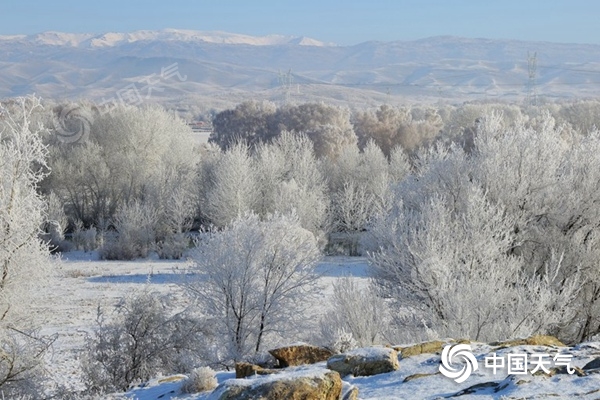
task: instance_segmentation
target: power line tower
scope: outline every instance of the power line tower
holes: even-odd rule
[[[527,97],[527,103],[530,105],[537,105],[537,90],[536,86],[537,66],[537,51],[532,54],[528,51],[528,74]]]
[[[282,88],[284,96],[285,103],[288,103],[289,101],[291,90],[292,90],[293,78],[291,69],[290,69],[285,73],[279,72],[279,81],[280,85]]]

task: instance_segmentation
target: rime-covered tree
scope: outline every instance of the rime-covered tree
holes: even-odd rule
[[[91,122],[89,140],[72,143],[56,143],[51,150],[50,165],[53,171],[46,185],[58,194],[69,207],[68,211],[74,219],[82,220],[87,225],[96,225],[113,217],[119,208],[131,202],[138,201],[150,202],[164,217],[174,189],[184,188],[186,194],[192,194],[191,185],[196,161],[191,130],[182,120],[161,108],[153,106],[144,108],[120,107],[98,116]],[[188,203],[193,210],[195,201],[191,196]]]
[[[257,185],[260,191],[259,198],[259,203],[254,211],[264,216],[270,214],[277,213],[288,214],[295,211],[302,226],[312,232],[316,234],[325,229],[328,207],[327,189],[324,177],[319,169],[311,141],[304,134],[284,133],[270,144],[266,144],[260,147],[256,155]]]
[[[597,270],[595,266],[598,206],[597,174],[600,168],[592,155],[600,146],[598,135],[583,137],[563,136],[549,116],[534,129],[519,122],[507,127],[498,113],[481,118],[472,151],[466,154],[459,146],[438,146],[420,153],[415,162],[415,171],[396,189],[394,205],[388,213],[380,217],[370,230],[379,249],[372,256],[374,271],[383,286],[389,288],[406,305],[412,300],[415,313],[422,316],[427,325],[442,335],[497,339],[535,333],[554,333],[572,342],[591,337],[598,329]]]
[[[401,108],[392,107],[387,105],[383,105],[378,109],[359,112],[355,115],[353,123],[360,147],[364,148],[370,139],[374,141],[388,157],[394,147],[401,146],[407,151],[411,151],[433,140],[439,133],[443,126],[442,120],[435,109]]]
[[[316,277],[313,270],[320,256],[314,235],[302,227],[295,216],[272,215],[263,220],[254,214],[249,214],[229,224],[223,231],[212,233],[200,240],[194,252],[192,272],[198,275],[198,280],[187,285],[193,295],[197,297],[204,312],[212,318],[211,322],[217,330],[220,352],[219,361],[227,364],[262,350],[267,342],[288,332],[294,317],[302,314],[303,308],[314,287]]]
[[[257,208],[258,196],[257,179],[254,160],[249,151],[247,144],[238,142],[227,150],[221,153],[216,154],[214,158],[209,160],[211,164],[204,167],[204,202],[200,205],[203,214],[210,222],[219,227],[224,227],[236,219]]]
[[[350,121],[350,111],[345,108],[329,105],[322,103],[307,103],[303,104],[283,107],[277,111],[276,122],[281,129],[296,133],[305,133],[313,143],[316,155],[319,158],[326,156],[335,158],[346,146],[355,145],[357,139]]]
[[[45,175],[47,150],[41,139],[42,128],[31,123],[32,115],[41,107],[39,99],[33,97],[17,99],[11,110],[0,107],[0,392],[9,397],[14,398],[25,394],[27,388],[33,389],[41,371],[39,368],[46,345],[32,330],[35,326],[28,316],[28,307],[35,302],[35,287],[42,281],[48,265],[48,247],[39,240],[40,227],[44,221],[45,200],[37,193],[36,188]]]
[[[269,142],[279,134],[278,127],[273,124],[273,118],[277,109],[274,103],[263,101],[248,101],[238,105],[233,109],[224,110],[213,117],[213,131],[210,136],[209,142],[217,144],[224,150],[238,142],[242,142],[252,146],[265,142]]]
[[[386,208],[390,197],[390,186],[392,177],[388,161],[381,150],[373,141],[369,142],[361,153],[356,146],[347,146],[336,159],[328,161],[326,174],[329,179],[329,185],[332,196],[332,211],[335,229],[342,231],[356,232],[364,230],[371,219]],[[397,176],[401,176],[400,171]]]

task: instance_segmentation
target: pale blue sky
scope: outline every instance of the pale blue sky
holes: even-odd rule
[[[103,33],[109,31],[127,32],[135,30],[172,28],[210,31],[218,30],[253,35],[278,34],[309,37],[342,45],[355,44],[370,40],[387,41],[416,39],[441,35],[502,39],[514,39],[582,43],[600,43],[600,0],[373,0],[369,1],[337,0],[268,0],[101,0],[97,1],[77,0],[0,0],[0,35],[37,33],[47,31]]]

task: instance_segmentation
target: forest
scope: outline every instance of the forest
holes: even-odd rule
[[[1,101],[0,107],[0,392],[9,398],[99,398],[163,374],[194,374],[203,385],[212,380],[211,370],[229,370],[239,361],[261,362],[268,348],[289,342],[310,340],[337,353],[358,347],[416,342],[451,337],[486,342],[549,334],[570,345],[596,339],[600,333],[600,135],[600,100],[541,102],[537,105],[481,102],[458,104],[383,106],[372,109],[350,108],[319,103],[279,104],[254,100],[214,113],[208,144],[197,141],[187,120],[157,105],[117,107],[109,110],[89,102],[61,103],[32,96]],[[49,384],[44,371],[55,336],[43,334],[43,323],[30,312],[39,300],[37,295],[66,253],[95,252],[101,260],[181,260],[179,273],[185,307],[175,307],[148,286],[121,299],[116,315],[98,308],[98,319],[78,357],[84,389],[75,391]],[[368,263],[368,284],[359,285],[347,276],[335,280],[327,311],[316,314],[315,297],[322,289],[316,267],[326,256],[364,257]]]

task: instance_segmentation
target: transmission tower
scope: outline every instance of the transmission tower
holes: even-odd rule
[[[279,72],[279,81],[280,85],[282,88],[284,96],[285,102],[288,103],[289,101],[291,90],[292,90],[293,78],[291,69],[285,73]]]
[[[537,90],[536,86],[537,66],[537,51],[532,54],[528,51],[528,74],[527,97],[527,103],[530,105],[537,105]]]

